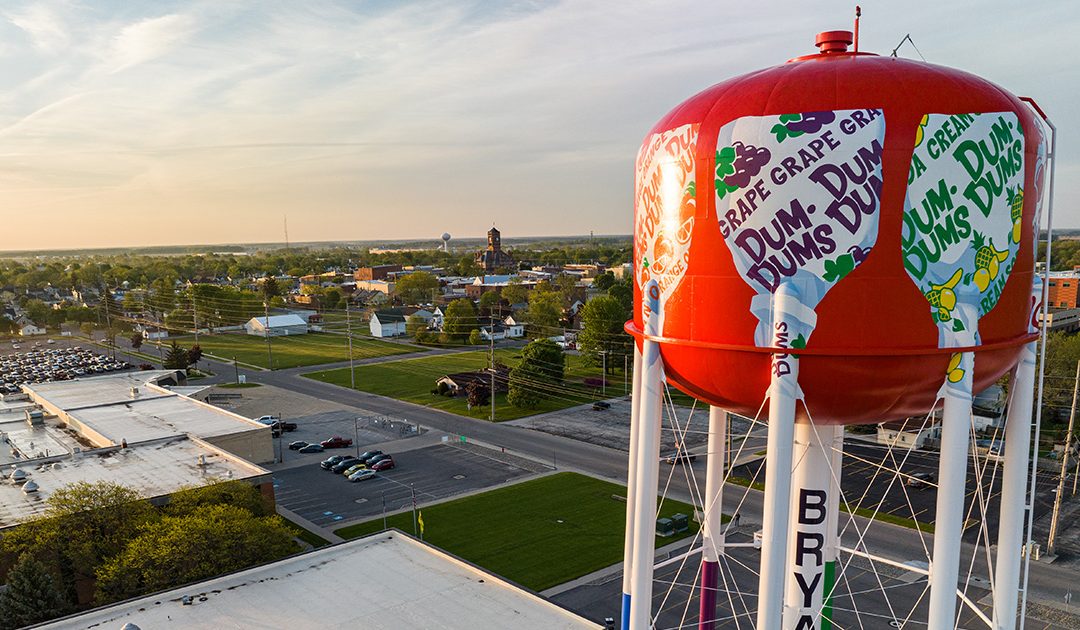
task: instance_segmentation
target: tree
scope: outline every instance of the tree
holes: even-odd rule
[[[490,400],[490,391],[489,387],[476,381],[472,381],[466,386],[467,402],[470,408],[474,408],[481,407],[488,404]]]
[[[197,364],[199,360],[201,360],[203,353],[199,344],[194,344],[187,352],[187,359],[189,365],[193,365]]]
[[[190,364],[187,351],[180,346],[173,340],[163,362],[163,367],[167,369],[178,369],[176,370],[186,369]]]
[[[29,299],[24,306],[27,317],[33,321],[35,325],[40,326],[46,325],[49,308],[42,300],[36,299]]]
[[[432,274],[421,270],[398,278],[395,287],[395,292],[408,304],[414,304],[430,302],[439,288],[439,280]]]
[[[94,325],[89,322],[82,322],[79,327],[82,334],[88,337],[92,335],[94,329]]]
[[[471,299],[461,298],[451,302],[448,306],[445,313],[443,327],[444,332],[455,342],[461,343],[466,341],[470,332],[477,327],[477,314]]]
[[[503,288],[501,295],[504,300],[512,306],[518,304],[526,303],[528,300],[529,290],[524,284],[519,276],[514,276],[509,281],[506,287]]]
[[[630,276],[625,276],[622,280],[615,282],[612,286],[608,288],[608,295],[616,299],[626,312],[632,312],[634,295],[634,290]]]
[[[608,353],[607,367],[609,372],[613,372],[615,367],[629,351],[631,339],[622,329],[627,317],[627,313],[615,298],[608,296],[600,296],[588,301],[582,312],[583,329],[578,335],[578,347],[590,365],[598,365],[602,363],[600,354]]]
[[[243,509],[257,517],[271,515],[273,511],[257,488],[248,483],[234,480],[215,480],[206,485],[189,487],[175,492],[171,495],[166,511],[169,516],[180,516],[192,514],[198,510],[212,505],[229,505]]]
[[[563,379],[565,368],[565,355],[558,345],[547,339],[540,339],[529,343],[523,348],[521,362],[510,372],[509,381],[508,402],[515,407],[527,409],[536,408],[549,393],[544,390],[552,386],[558,386]]]
[[[528,309],[526,318],[528,325],[530,337],[536,339],[549,337],[558,335],[562,333],[562,329],[559,324],[562,316],[562,299],[558,293],[549,291],[538,292],[534,291],[530,296]]]
[[[428,323],[424,318],[415,314],[409,316],[406,321],[406,334],[419,340],[420,334],[426,331]]]
[[[490,315],[499,316],[502,310],[502,299],[499,293],[495,291],[489,291],[481,294],[479,301],[479,306],[480,310]]]
[[[611,286],[615,284],[616,280],[613,273],[610,271],[606,271],[595,278],[592,286],[599,291],[607,291]]]
[[[577,287],[579,278],[575,275],[563,273],[555,277],[554,285],[561,297],[563,307],[569,307],[577,298],[579,294]]]
[[[275,278],[268,275],[263,278],[260,289],[263,300],[265,304],[269,304],[273,299],[281,294],[280,288]]]
[[[138,350],[142,346],[143,342],[143,337],[142,333],[135,332],[130,335],[129,338],[130,343],[133,349]]]
[[[44,565],[27,552],[21,556],[8,575],[7,580],[8,587],[0,596],[0,628],[13,629],[38,623],[64,615],[71,609],[70,602],[60,588],[57,582]]]
[[[482,335],[478,329],[474,329],[469,333],[468,340],[469,345],[480,345],[483,341]]]
[[[281,558],[298,550],[291,532],[277,516],[257,518],[244,509],[230,505],[213,505],[179,516],[167,516],[145,529],[128,544],[122,552],[102,565],[97,572],[98,599],[103,602],[120,600],[201,580]]]

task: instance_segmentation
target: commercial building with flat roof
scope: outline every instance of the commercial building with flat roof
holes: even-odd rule
[[[143,629],[170,627],[232,629],[271,628],[436,628],[448,630],[487,628],[523,630],[560,630],[597,629],[601,627],[527,590],[396,531],[389,531],[184,587],[72,616],[44,626],[51,629],[120,628],[129,622]]]

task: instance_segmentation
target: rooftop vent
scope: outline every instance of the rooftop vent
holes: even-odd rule
[[[139,388],[136,386],[132,386],[129,392],[130,398],[135,399],[139,397],[140,393]]]
[[[16,468],[10,475],[9,477],[11,481],[17,484],[24,483],[28,479],[29,475],[24,470]]]
[[[39,488],[38,484],[32,480],[26,482],[23,486],[22,491],[26,494],[30,494],[38,492]]]
[[[24,411],[26,422],[31,426],[41,426],[44,422],[44,413],[38,409],[28,409]]]

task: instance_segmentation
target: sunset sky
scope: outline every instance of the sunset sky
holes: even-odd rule
[[[633,159],[645,131],[674,105],[715,82],[813,51],[817,31],[851,27],[853,2],[758,2],[739,12],[734,2],[221,2],[38,1],[0,4],[0,179],[4,206],[0,250],[271,241],[281,241],[285,213],[292,241],[340,240],[481,235],[495,220],[506,236],[631,232]],[[909,32],[927,61],[975,72],[1018,94],[1034,96],[1060,127],[1056,225],[1080,228],[1080,148],[1075,112],[1080,91],[1074,51],[1079,18],[1071,2],[863,2],[862,49],[887,54]],[[919,58],[907,44],[899,54]]]

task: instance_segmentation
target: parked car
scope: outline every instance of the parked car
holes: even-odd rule
[[[345,470],[342,474],[347,477],[359,471],[367,468],[367,465],[362,463],[357,463],[350,467]]]
[[[255,421],[266,425],[271,426],[279,420],[271,415],[265,415],[255,419]]]
[[[364,480],[369,479],[375,476],[376,472],[370,469],[361,469],[348,477],[349,481],[355,482]]]
[[[665,462],[670,465],[674,465],[679,462],[691,462],[696,461],[697,455],[688,452],[683,450],[671,455],[670,455],[665,458]]]
[[[350,456],[340,455],[336,455],[328,458],[324,460],[320,463],[321,468],[325,470],[330,470],[333,466]]]
[[[299,450],[309,445],[309,443],[305,441],[293,441],[287,446],[291,450]]]
[[[277,427],[284,430],[284,431],[289,432],[297,430],[298,426],[296,423],[292,422],[282,421],[278,421]]]
[[[362,462],[354,457],[348,457],[331,467],[331,471],[336,474],[340,474],[350,467]]]
[[[301,453],[320,453],[324,451],[324,447],[318,444],[309,444],[298,450]]]
[[[380,460],[369,466],[369,469],[376,472],[380,472],[386,470],[395,468],[395,463],[392,457],[387,456],[387,458]]]
[[[611,405],[605,401],[598,401],[594,402],[592,406],[593,410],[605,410],[610,409]]]
[[[917,472],[910,476],[906,481],[906,485],[910,487],[917,488],[925,487],[931,484],[935,481],[936,477],[933,472]]]
[[[352,439],[344,438],[340,436],[334,436],[321,442],[321,445],[325,448],[344,448],[352,445]]]
[[[367,459],[365,462],[369,468],[375,464],[381,461],[392,458],[387,454],[380,454]]]
[[[379,450],[370,450],[372,451],[367,451],[359,455],[357,458],[362,461],[367,462],[378,456],[383,455],[383,451]]]

